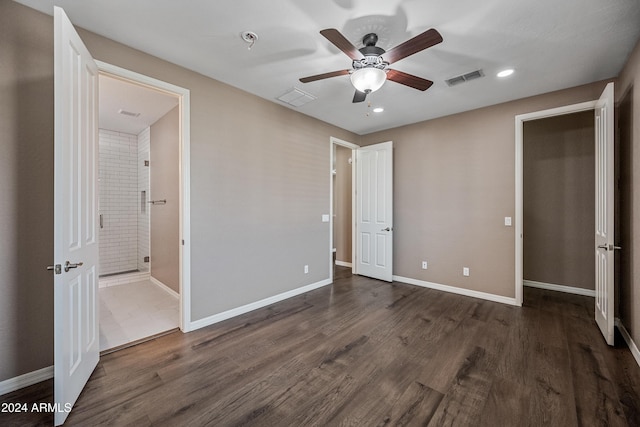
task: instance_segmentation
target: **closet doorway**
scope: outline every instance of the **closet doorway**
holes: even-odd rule
[[[523,123],[523,282],[526,286],[595,297],[595,264],[593,255],[595,220],[593,209],[595,202],[595,175],[594,114],[593,109],[532,120]]]

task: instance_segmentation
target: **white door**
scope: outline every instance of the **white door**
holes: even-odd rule
[[[609,82],[596,105],[595,112],[595,134],[596,191],[595,196],[596,203],[595,252],[596,261],[595,276],[595,319],[605,339],[609,345],[614,345],[614,248],[614,188],[614,84]]]
[[[393,234],[393,150],[392,141],[359,148],[356,153],[356,172],[357,189],[356,193],[357,217],[357,237],[356,270],[357,274],[392,282]]]
[[[99,356],[99,332],[97,298],[98,281],[97,200],[97,134],[98,68],[62,9],[54,7],[54,118],[55,122],[54,139],[54,262],[57,268],[54,278],[54,401],[56,405],[55,424],[59,425],[63,423],[98,362]]]

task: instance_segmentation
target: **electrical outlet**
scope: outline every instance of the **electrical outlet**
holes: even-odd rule
[[[306,265],[304,267],[304,273],[307,274],[309,273],[309,267],[310,266]]]
[[[470,271],[468,267],[463,267],[463,276],[470,276]]]
[[[422,261],[422,269],[426,270],[428,268],[428,264],[427,261]]]

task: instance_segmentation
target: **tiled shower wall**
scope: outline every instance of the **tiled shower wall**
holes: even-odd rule
[[[148,264],[144,263],[144,257],[148,255],[149,239],[149,225],[148,206],[142,203],[140,191],[145,190],[148,195],[149,175],[149,168],[144,166],[144,160],[148,159],[149,143],[149,130],[148,128],[138,136],[130,134],[99,129],[99,193],[100,213],[102,217],[102,227],[99,231],[100,269],[100,276],[130,271],[148,271]],[[146,156],[141,165],[139,159]],[[139,153],[146,150],[146,154]]]

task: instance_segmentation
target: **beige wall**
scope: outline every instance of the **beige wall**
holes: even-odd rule
[[[619,317],[626,328],[630,333],[636,345],[640,345],[640,199],[634,189],[640,188],[640,153],[640,41],[636,46],[619,77],[616,88],[616,102],[620,104],[621,108],[618,112],[622,119],[619,123],[618,132],[619,142],[621,146],[620,167],[621,171],[621,217],[623,227],[620,256],[621,269],[618,298]]]
[[[584,112],[524,122],[523,137],[523,210],[524,222],[523,259],[524,279],[551,284],[595,290],[594,236],[595,220],[593,211],[595,204],[595,175],[594,114],[592,110]]]
[[[352,150],[343,146],[335,145],[336,152],[334,168],[336,172],[334,176],[334,246],[336,249],[336,260],[351,263],[352,257],[352,166],[349,160],[352,156]]]
[[[1,197],[0,206],[0,381],[51,365],[53,360],[53,276],[45,267],[53,263],[53,29],[51,18],[9,1],[1,1],[0,6],[0,193]]]
[[[394,142],[394,275],[484,292],[506,297],[515,297],[515,227],[504,227],[504,217],[515,217],[515,115],[597,99],[607,82],[599,82],[587,85],[502,104],[367,135],[361,138],[360,143],[364,145],[390,140]],[[428,260],[429,270],[421,270],[421,260]],[[470,267],[470,276],[465,278],[462,274],[463,267]]]
[[[179,293],[179,243],[179,186],[180,182],[179,169],[179,107],[176,107],[150,126],[150,200],[167,200],[166,204],[150,205],[150,244],[151,276],[175,291]]]

